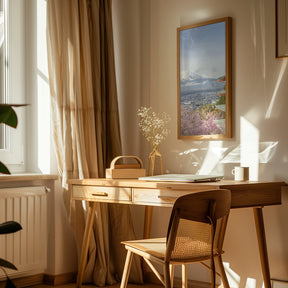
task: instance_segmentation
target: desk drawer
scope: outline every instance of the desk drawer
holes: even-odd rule
[[[118,203],[123,202],[128,203],[126,202],[131,202],[132,196],[131,188],[125,187],[108,187],[86,186],[81,186],[73,185],[72,190],[72,198],[78,200],[94,201],[105,202],[116,202]]]
[[[161,206],[173,206],[174,203],[177,198],[184,195],[191,193],[191,191],[184,190],[180,191],[164,189],[146,189],[136,188],[134,189],[133,190],[133,203],[137,204]]]

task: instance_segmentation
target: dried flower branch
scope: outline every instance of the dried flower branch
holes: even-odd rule
[[[139,125],[140,129],[141,127],[142,133],[148,142],[149,142],[153,149],[157,149],[160,144],[166,137],[169,134],[170,130],[164,126],[171,120],[171,118],[167,113],[163,112],[158,114],[154,112],[153,112],[151,107],[147,108],[148,107],[141,107],[138,111],[137,115],[140,117]]]

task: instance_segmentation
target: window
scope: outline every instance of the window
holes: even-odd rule
[[[6,27],[5,6],[5,2],[4,0],[0,0],[0,102],[5,104],[6,100],[5,96],[6,94],[5,92],[6,88],[6,50],[7,52],[6,45]],[[1,125],[0,128],[0,149],[4,149],[6,147],[5,142],[5,126]]]
[[[0,99],[1,103],[25,103],[25,20],[24,15],[25,7],[23,1],[9,0],[0,0]],[[9,168],[13,172],[23,172],[25,168],[24,165],[24,143],[25,113],[20,108],[16,111],[18,116],[19,122],[17,130],[0,124],[0,158]]]
[[[5,138],[4,145],[0,146],[0,160],[6,164],[12,173],[21,173],[25,172],[34,173],[49,173],[57,171],[55,157],[50,130],[50,96],[47,57],[46,38],[46,0],[29,1],[17,0],[0,0],[0,5],[1,15],[5,15],[3,19],[5,28],[4,39],[5,45],[1,51],[0,76],[1,80],[5,85],[0,82],[1,88],[5,86],[2,94],[7,103],[26,103],[28,106],[15,109],[19,120],[17,129],[7,128],[5,133],[0,135],[0,141]]]

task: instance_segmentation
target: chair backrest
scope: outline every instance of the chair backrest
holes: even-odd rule
[[[230,190],[222,189],[218,189],[188,194],[178,198],[174,204],[170,219],[167,236],[166,260],[175,260],[182,261],[191,259],[195,259],[195,260],[211,256],[213,252],[222,252],[222,248],[227,221],[227,217],[229,213],[231,204],[231,194]]]

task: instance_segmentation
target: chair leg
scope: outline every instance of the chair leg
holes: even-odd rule
[[[173,287],[174,277],[174,265],[172,264],[169,265],[170,271],[170,275],[171,287]]]
[[[164,276],[165,288],[171,288],[171,284],[170,275],[169,263],[165,263],[164,266]]]
[[[222,259],[221,255],[220,255],[216,257],[218,262],[220,273],[224,288],[230,288],[229,284],[225,270]]]
[[[186,288],[188,287],[187,276],[187,264],[182,264],[182,288]]]
[[[131,267],[133,253],[129,250],[127,252],[126,261],[125,259],[125,264],[122,277],[120,288],[126,288],[127,286],[128,279]]]
[[[215,283],[216,285],[215,280],[215,272],[214,271],[216,270],[212,269],[210,270],[211,276],[211,286],[212,288],[216,288]]]

